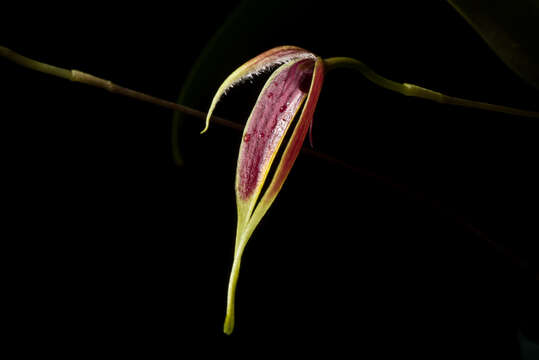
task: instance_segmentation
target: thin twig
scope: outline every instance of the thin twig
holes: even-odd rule
[[[19,54],[5,47],[0,46],[0,56],[1,56],[17,64],[30,69],[69,80],[104,89],[112,93],[119,94],[163,107],[178,111],[205,121],[206,113],[197,110],[180,104],[158,98],[136,91],[120,86],[112,82],[78,70],[70,70],[46,64],[29,58]],[[211,120],[220,125],[240,130],[244,129],[242,125],[222,118],[217,116],[212,116]]]

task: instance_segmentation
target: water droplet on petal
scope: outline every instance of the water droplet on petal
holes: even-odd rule
[[[279,110],[280,112],[284,112],[287,108],[287,105],[282,105]]]
[[[259,135],[260,138],[264,138],[265,137],[265,133],[264,132],[260,132]]]
[[[243,139],[245,142],[249,142],[251,137],[251,135],[247,133],[247,134],[244,135]]]
[[[274,97],[273,96],[273,93],[271,92],[270,91],[267,97],[270,98]]]

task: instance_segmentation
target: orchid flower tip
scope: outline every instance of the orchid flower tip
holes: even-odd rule
[[[204,128],[203,129],[200,133],[201,135],[203,134],[208,130],[209,126],[209,121],[207,121]]]
[[[223,332],[227,335],[231,335],[233,331],[234,327],[234,320],[233,316],[227,316],[223,327]]]

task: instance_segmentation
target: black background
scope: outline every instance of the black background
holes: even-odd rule
[[[201,121],[186,122],[181,137],[186,165],[175,167],[171,154],[171,111],[16,66],[2,59],[0,63],[2,100],[3,311],[2,326],[21,353],[32,351],[72,356],[108,354],[182,357],[193,349],[229,357],[256,344],[258,353],[337,354],[376,354],[376,359],[398,354],[430,357],[461,354],[517,358],[519,331],[532,335],[536,317],[537,227],[536,120],[439,105],[394,94],[370,84],[360,75],[341,69],[327,75],[314,122],[315,149],[344,160],[363,170],[356,172],[301,154],[279,197],[255,233],[245,253],[237,294],[237,326],[232,338],[222,334],[228,274],[231,265],[236,218],[233,185],[240,133],[216,125],[200,137]],[[298,3],[276,20],[274,31],[252,47],[260,50],[287,43],[302,46],[323,57],[352,56],[364,61],[384,76],[457,96],[538,111],[537,92],[508,70],[471,29],[446,3],[365,5],[354,11],[345,3],[326,8]],[[195,59],[236,3],[199,2],[80,6],[35,5],[3,11],[2,44],[25,55],[58,66],[81,70],[165,99],[175,100]],[[244,123],[264,79],[232,90],[216,114]]]

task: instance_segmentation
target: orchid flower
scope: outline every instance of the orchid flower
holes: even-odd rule
[[[234,326],[234,307],[235,293],[243,251],[253,232],[275,199],[283,185],[300,151],[307,133],[311,134],[313,116],[326,72],[334,68],[341,67],[351,68],[360,71],[367,79],[384,88],[409,96],[417,97],[442,103],[537,118],[539,113],[448,96],[419,86],[389,80],[377,74],[361,62],[355,59],[343,57],[336,57],[323,60],[307,50],[292,46],[281,46],[267,51],[247,62],[229,75],[219,88],[213,99],[206,117],[206,124],[202,133],[208,129],[209,121],[220,98],[234,85],[281,64],[267,80],[260,94],[244,128],[237,165],[235,186],[237,207],[237,225],[234,258],[228,286],[227,306],[224,330],[226,334],[232,333]],[[303,108],[271,179],[263,194],[261,192],[267,180],[267,176],[293,120],[305,101]]]
[[[220,87],[215,95],[206,119],[206,126],[203,132],[207,129],[211,115],[221,96],[235,84],[280,64],[264,85],[244,129],[237,165],[235,186],[238,217],[234,260],[229,282],[226,318],[224,328],[225,333],[230,334],[234,326],[234,304],[235,292],[240,266],[242,254],[248,241],[256,227],[277,196],[298,155],[308,131],[311,127],[314,111],[317,103],[324,77],[324,68],[322,59],[303,49],[291,46],[282,46],[267,51],[247,62],[231,74]],[[262,195],[261,192],[270,169],[295,116],[305,101],[305,104],[268,187]]]

